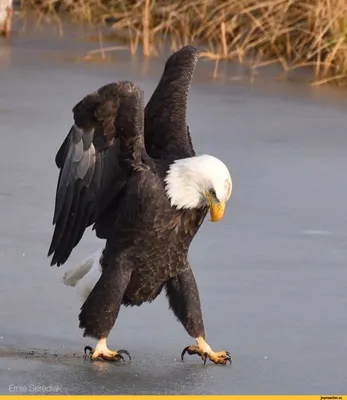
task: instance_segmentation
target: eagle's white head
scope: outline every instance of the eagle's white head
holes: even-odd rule
[[[198,156],[176,160],[170,166],[165,180],[166,186],[166,191],[172,205],[179,209],[186,209],[199,208],[208,205],[210,209],[211,221],[215,222],[220,220],[223,217],[226,203],[231,196],[232,188],[232,180],[227,166],[217,158],[209,155],[202,155]]]

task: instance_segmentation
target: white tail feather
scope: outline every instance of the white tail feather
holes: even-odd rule
[[[84,260],[80,265],[74,266],[71,270],[66,272],[63,277],[63,281],[65,285],[73,287],[77,287],[76,288],[80,297],[83,303],[89,295],[92,290],[99,279],[101,275],[102,271],[100,263],[100,258],[102,254],[102,248],[92,254],[88,259]]]

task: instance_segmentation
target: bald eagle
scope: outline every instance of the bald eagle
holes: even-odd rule
[[[96,338],[96,348],[86,347],[85,351],[92,360],[100,359],[117,361],[123,358],[122,354],[130,354],[125,350],[112,351],[108,349],[106,340],[115,323],[121,306],[139,306],[145,302],[152,302],[164,288],[171,309],[191,337],[196,340],[196,345],[187,346],[183,351],[181,357],[186,353],[199,355],[205,363],[207,359],[218,364],[225,364],[232,359],[228,351],[214,352],[205,340],[205,332],[197,285],[187,256],[190,245],[209,210],[212,222],[222,219],[232,188],[232,180],[228,169],[222,161],[210,155],[195,155],[186,119],[187,97],[199,54],[198,50],[191,46],[185,46],[169,57],[158,85],[145,108],[143,92],[138,86],[129,81],[108,84],[83,98],[73,109],[74,123],[58,152],[55,160],[60,172],[57,187],[53,221],[54,231],[48,255],[53,255],[51,265],[59,266],[65,263],[88,227],[92,225],[97,237],[106,240],[105,247],[64,275],[65,284],[78,287],[83,303],[79,316],[79,327],[84,330],[83,336]]]

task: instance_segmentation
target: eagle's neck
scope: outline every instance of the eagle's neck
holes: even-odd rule
[[[174,206],[178,209],[188,209],[199,208],[207,205],[207,203],[204,192],[204,187],[205,187],[201,173],[201,164],[198,159],[200,157],[192,157],[190,158],[182,159],[174,161],[169,167],[166,178],[165,177],[166,193],[172,206]]]

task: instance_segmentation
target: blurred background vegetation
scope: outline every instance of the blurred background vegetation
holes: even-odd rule
[[[162,43],[170,43],[172,50],[189,43],[203,46],[205,50],[203,55],[217,62],[221,60],[237,60],[242,63],[250,61],[255,68],[279,62],[285,72],[308,66],[313,72],[317,84],[331,82],[345,84],[347,80],[347,0],[166,0],[21,0],[22,8],[45,14],[67,14],[74,19],[110,25],[116,36],[127,42],[133,54],[140,49],[146,57],[159,54]]]

